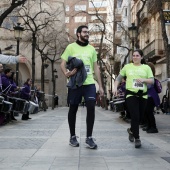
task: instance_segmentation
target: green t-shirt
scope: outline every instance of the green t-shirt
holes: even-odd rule
[[[61,57],[61,58],[67,62],[68,61],[68,57],[71,56],[71,57],[75,57],[82,60],[84,64],[87,74],[87,77],[84,83],[82,84],[84,85],[95,84],[94,77],[93,79],[94,67],[94,62],[98,61],[97,60],[97,55],[96,51],[94,47],[90,45],[85,46],[81,46],[74,42],[74,43],[68,45]]]
[[[143,90],[141,91],[146,92],[147,90],[147,84],[145,83],[140,84],[136,82],[136,79],[145,78],[143,79],[152,78],[154,77],[151,69],[148,65],[143,64],[139,66],[136,66],[132,63],[129,64],[125,65],[121,71],[120,72],[120,76],[121,74],[124,78],[126,75],[126,89],[136,93],[137,92],[139,91],[137,90]],[[146,96],[143,96],[143,98],[147,98],[147,94]],[[127,95],[127,97],[128,97],[132,95]]]

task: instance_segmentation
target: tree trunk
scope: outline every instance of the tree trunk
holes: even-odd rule
[[[55,92],[55,81],[54,68],[54,62],[52,59],[51,63],[51,67],[52,77],[52,83],[53,87],[52,94],[52,110],[54,110],[55,102],[54,104],[55,100],[54,102]]]
[[[170,78],[170,44],[168,44],[168,39],[167,35],[166,30],[165,22],[163,14],[163,5],[161,1],[162,0],[157,0],[157,3],[159,10],[160,17],[162,30],[162,35],[164,44],[165,52],[166,62],[166,66],[167,78]],[[170,83],[168,80],[167,85],[167,86],[170,91]],[[170,97],[169,99],[169,105],[170,103]],[[170,113],[170,110],[169,111]]]
[[[44,73],[44,58],[42,56],[42,60],[41,73],[41,89],[44,93],[44,78],[45,80],[44,76],[45,78]]]
[[[32,37],[32,89],[34,89],[35,75],[35,56],[36,42],[36,38],[35,34],[36,36],[35,32],[33,32]]]

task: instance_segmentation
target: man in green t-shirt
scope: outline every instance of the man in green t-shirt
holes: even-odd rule
[[[70,141],[69,141],[71,146],[78,147],[79,145],[76,135],[75,131],[76,115],[78,108],[79,103],[81,103],[83,96],[85,101],[87,109],[87,117],[86,121],[87,127],[86,141],[85,141],[88,147],[92,149],[96,149],[98,147],[97,146],[94,142],[92,135],[93,128],[95,116],[95,111],[96,93],[95,82],[93,76],[93,72],[97,78],[97,79],[99,86],[99,91],[101,96],[104,94],[101,82],[100,73],[97,63],[97,56],[96,51],[93,46],[89,45],[88,38],[89,40],[89,34],[88,27],[83,25],[77,28],[77,32],[76,33],[77,37],[77,41],[73,43],[68,45],[61,57],[62,59],[61,67],[62,71],[67,78],[73,76],[78,72],[78,68],[74,68],[73,70],[68,70],[66,69],[66,65],[68,61],[68,57],[70,56],[82,60],[87,74],[87,77],[83,83],[83,85],[74,89],[69,88],[68,99],[69,105],[68,120],[70,131]]]

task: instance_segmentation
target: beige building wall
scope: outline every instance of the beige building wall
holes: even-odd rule
[[[32,66],[32,62],[31,60],[32,56],[32,52],[31,37],[31,33],[27,31],[24,31],[23,39],[20,42],[20,52],[21,54],[26,56],[28,60],[29,61],[25,64],[20,64],[19,70],[19,74],[20,84],[21,86],[26,80],[26,79],[31,77],[32,73],[31,74]],[[0,30],[0,49],[1,47],[3,53],[10,53],[15,55],[16,53],[16,41],[14,38],[13,26],[12,24],[11,30],[6,30],[2,28]],[[65,19],[64,21],[65,15],[64,4],[64,0],[49,0],[45,3],[50,4],[44,6],[47,10],[51,11],[55,11],[59,9],[60,7],[60,13],[59,11],[56,17],[60,21],[55,27],[61,30],[63,30],[63,38],[66,39],[66,37],[65,30],[62,28],[65,28]],[[66,106],[67,100],[66,78],[65,78],[61,72],[60,65],[61,60],[59,60],[59,61],[55,63],[55,68],[58,72],[58,79],[56,79],[56,94],[58,94],[59,98],[59,105],[62,106]],[[51,105],[52,93],[52,86],[51,79],[52,73],[51,75],[50,65],[45,71],[45,89],[46,97],[48,100],[49,105]],[[40,86],[41,74],[41,60],[40,55],[36,50],[35,65],[35,85]],[[13,44],[13,48],[9,51],[4,51],[4,47],[5,48]],[[15,70],[16,65],[11,65],[9,66]],[[32,1],[28,1],[28,6],[30,5],[31,6]],[[35,11],[34,12],[36,11],[36,7],[34,7]]]

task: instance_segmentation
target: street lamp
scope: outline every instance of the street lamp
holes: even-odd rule
[[[112,83],[112,78],[113,80],[112,73],[112,68],[113,70],[112,66],[114,65],[114,58],[112,57],[109,58],[110,64],[110,71],[111,77],[111,81],[110,94],[110,101],[112,101],[113,94],[112,89],[113,91],[112,86],[113,86]]]
[[[17,41],[17,53],[16,53],[18,57],[19,53],[19,47],[20,39],[22,39],[22,34],[24,30],[24,28],[20,26],[20,23],[16,23],[18,24],[12,28],[14,28],[14,36]],[[18,80],[19,82],[19,63],[17,63],[16,66],[16,82],[17,86],[19,84]]]
[[[136,28],[135,23],[132,23],[132,26],[128,28],[130,37],[132,41],[132,49],[134,52],[134,47],[135,39],[137,36],[137,26]]]
[[[104,79],[104,94],[105,92],[104,96],[105,104],[105,109],[108,110],[107,101],[107,86],[106,88],[107,84],[107,75],[105,73],[103,77]]]

